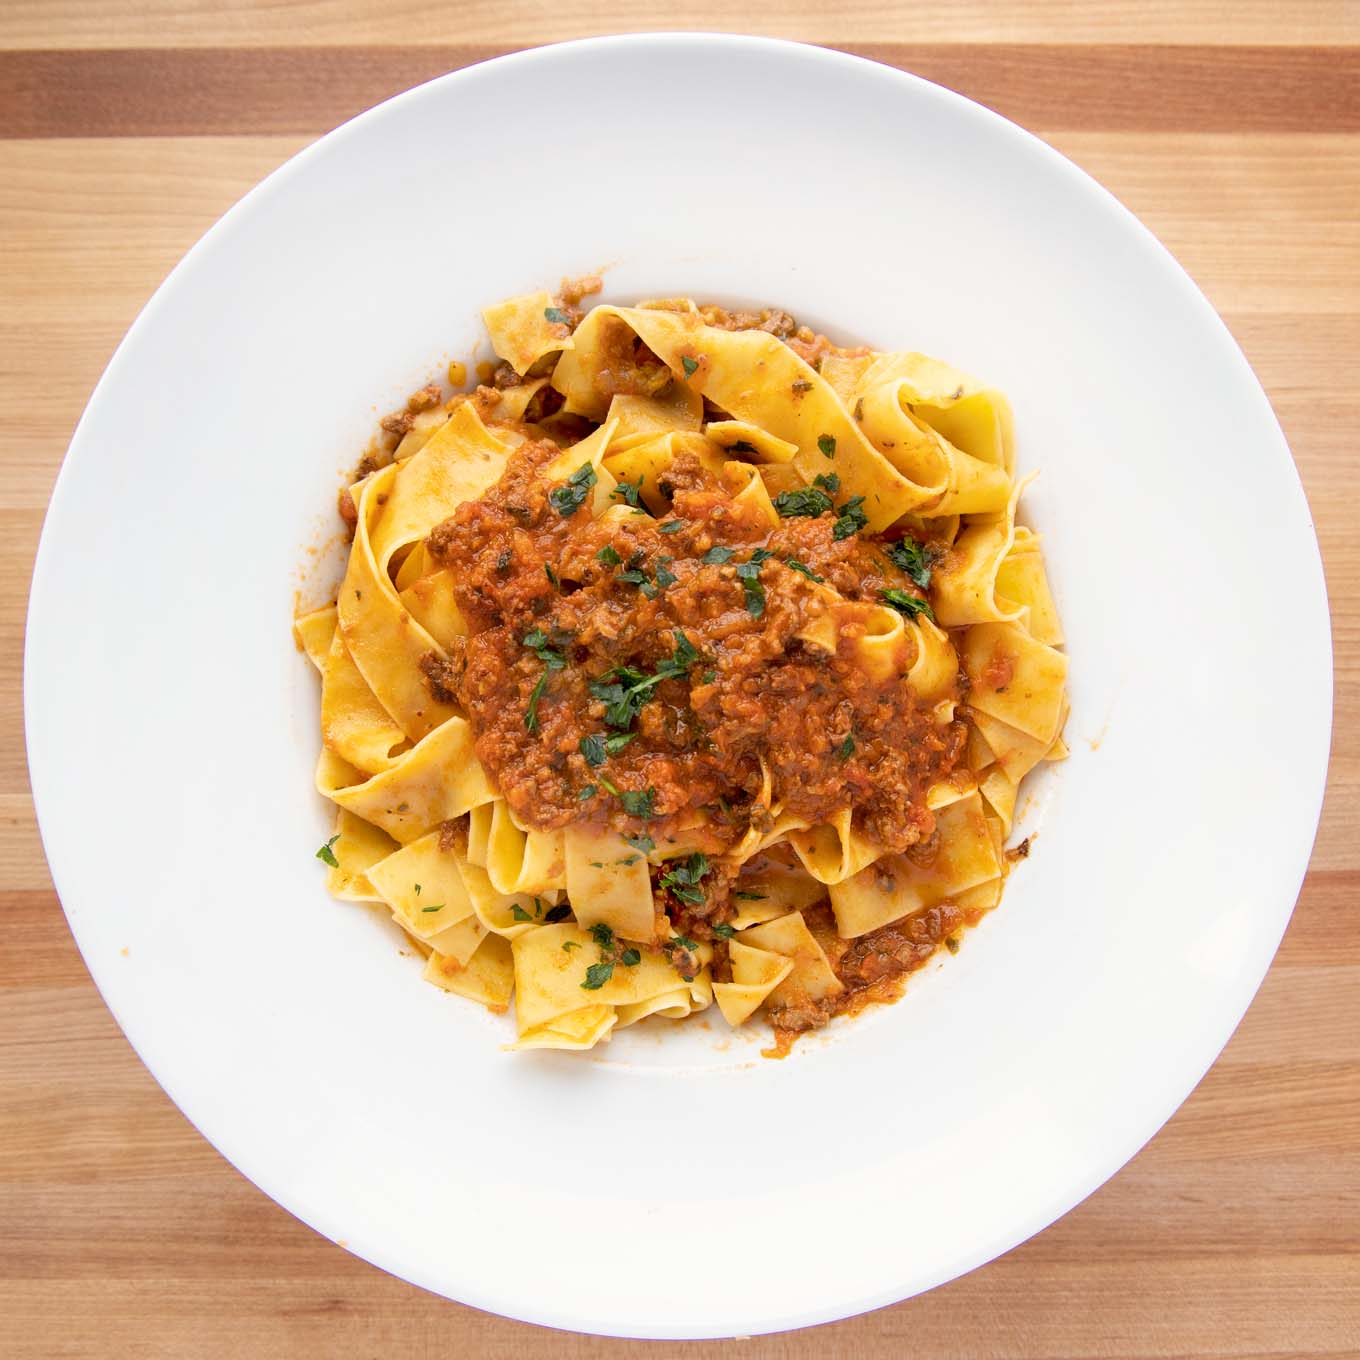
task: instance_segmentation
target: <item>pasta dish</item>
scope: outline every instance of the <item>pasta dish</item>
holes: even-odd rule
[[[319,852],[335,897],[380,904],[422,952],[428,981],[503,1013],[514,1003],[516,1048],[586,1049],[650,1015],[678,1020],[715,1005],[731,1026],[766,1016],[782,1055],[799,1034],[900,994],[906,977],[998,904],[1009,868],[1028,843],[1006,851],[1022,779],[1041,762],[1063,757],[1067,661],[1037,535],[1018,523],[1011,411],[1002,393],[924,354],[838,347],[780,311],[735,312],[682,299],[586,307],[598,279],[500,302],[483,313],[497,363],[470,392],[430,384],[388,419],[340,504],[353,541],[335,604],[297,618],[296,636],[321,675],[320,792],[337,806],[334,833]]]

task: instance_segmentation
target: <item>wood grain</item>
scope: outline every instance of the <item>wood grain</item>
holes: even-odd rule
[[[569,1357],[635,1356],[1063,1358],[1360,1356],[1360,520],[1353,508],[1360,412],[1360,76],[1356,5],[1093,0],[830,7],[801,0],[746,6],[478,0],[436,11],[420,0],[271,2],[7,0],[0,10],[0,566],[0,1057],[0,1355],[22,1357]],[[182,252],[253,183],[332,123],[402,87],[479,55],[599,29],[728,27],[822,40],[914,67],[1014,115],[1100,179],[1154,228],[1219,308],[1271,394],[1311,499],[1332,597],[1337,691],[1333,768],[1313,866],[1276,962],[1239,1031],[1192,1098],[1126,1170],[1055,1226],[994,1264],[920,1299],[840,1324],[775,1338],[659,1347],[550,1333],[446,1303],[388,1277],[302,1227],[235,1173],[194,1133],[139,1064],[93,989],[60,915],[34,826],[23,755],[19,662],[29,569],[55,472],[84,402],[127,325]]]
[[[1309,132],[1360,130],[1360,49],[1264,46],[1012,44],[845,43],[837,39],[831,46],[910,71],[976,99],[1025,126],[1118,130]],[[0,51],[0,129],[15,137],[207,135],[230,132],[320,132],[414,84],[521,47],[460,43],[452,46],[336,47]]]

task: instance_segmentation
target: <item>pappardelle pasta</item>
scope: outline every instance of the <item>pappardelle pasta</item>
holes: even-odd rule
[[[682,1019],[714,1004],[733,1027],[763,1013],[782,1056],[799,1034],[901,992],[905,977],[999,903],[1009,866],[1028,846],[1006,850],[1021,782],[1039,763],[1063,757],[1067,658],[1037,534],[1018,524],[1011,411],[1002,393],[924,354],[837,347],[777,310],[741,313],[679,300],[582,307],[597,279],[501,302],[483,314],[499,363],[471,393],[429,385],[389,418],[340,505],[354,538],[336,603],[296,619],[296,636],[322,677],[318,790],[337,805],[334,834],[320,852],[335,897],[381,904],[425,957],[429,982],[502,1013],[514,1003],[517,1048],[587,1049],[648,1016]]]

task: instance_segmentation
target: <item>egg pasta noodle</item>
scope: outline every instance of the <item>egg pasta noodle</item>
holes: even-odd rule
[[[765,1015],[782,1055],[800,1033],[900,993],[905,977],[997,905],[1016,850],[1006,851],[1022,782],[1041,763],[1063,757],[1067,660],[1037,532],[1019,523],[1011,409],[1002,393],[932,357],[836,346],[779,311],[732,312],[682,299],[585,308],[590,280],[501,302],[483,314],[498,363],[472,392],[425,387],[389,418],[340,501],[353,541],[335,603],[296,618],[296,638],[321,677],[319,791],[336,806],[333,834],[319,852],[336,898],[379,904],[423,955],[430,983],[515,1018],[515,1048],[587,1049],[649,1016],[678,1021],[714,1005],[733,1027]]]

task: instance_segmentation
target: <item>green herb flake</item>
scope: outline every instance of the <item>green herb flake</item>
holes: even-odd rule
[[[670,557],[659,555],[656,560],[656,568],[655,575],[657,588],[665,588],[677,582],[678,578],[669,568],[674,559]]]
[[[791,489],[780,493],[772,501],[773,507],[781,517],[804,517],[815,518],[834,509],[832,499],[818,486]]]
[[[599,781],[601,785],[607,793],[613,796],[618,796],[619,790],[609,780],[601,776]]]
[[[612,545],[605,545],[596,554],[596,560],[607,566],[619,566],[623,560]]]
[[[735,572],[743,588],[747,611],[755,618],[760,618],[765,609],[766,597],[764,588],[758,578],[763,561],[771,555],[767,550],[756,550],[751,559],[736,566]]]
[[[833,527],[833,538],[838,542],[852,536],[867,526],[868,519],[862,508],[864,496],[854,496],[840,508],[838,517]]]
[[[710,669],[704,672],[701,677],[701,683],[705,685],[711,685],[717,680],[718,671]]]
[[[570,325],[570,319],[567,313],[558,307],[551,306],[544,309],[544,316],[547,321],[554,324]]]
[[[814,583],[824,583],[825,577],[815,572],[806,564],[794,558],[784,559],[784,564],[790,569],[803,575]]]
[[[729,446],[729,451],[736,453],[756,453],[757,449],[748,441],[741,439]]]
[[[522,645],[533,652],[549,671],[556,671],[564,669],[567,663],[565,655],[553,645],[541,628],[535,628],[521,639]]]
[[[733,897],[737,899],[752,901],[760,901],[767,900],[767,894],[754,892],[746,890],[740,890],[733,893]]]
[[[611,497],[621,499],[635,509],[641,509],[640,493],[644,478],[640,473],[636,483],[625,481],[620,481],[611,493]]]
[[[682,367],[686,378],[692,377],[699,367],[699,362],[690,356],[682,356]]]
[[[595,797],[598,791],[595,785],[586,785],[581,789],[577,795],[578,801],[583,802]]]
[[[705,854],[697,852],[688,857],[686,861],[663,872],[659,880],[660,886],[668,889],[679,901],[692,905],[701,905],[706,899],[699,883],[709,872],[711,867]]]
[[[544,571],[547,579],[554,588],[559,587],[559,580],[551,565],[544,562]]]
[[[890,561],[907,575],[914,584],[923,589],[929,586],[933,566],[936,560],[936,553],[907,536],[897,541],[886,545],[885,550]]]
[[[321,847],[317,851],[315,857],[333,868],[339,868],[339,864],[332,848],[340,837],[339,833],[333,836]]]
[[[569,940],[563,943],[562,948],[563,952],[568,952],[572,950],[581,948],[580,942]]]
[[[912,618],[923,615],[933,622],[935,617],[928,601],[899,589],[888,589],[879,591],[881,600],[907,617]]]
[[[733,926],[728,923],[719,923],[712,926],[712,930],[713,934],[720,939],[729,940],[735,936],[736,932]]]
[[[649,820],[655,816],[656,789],[649,787],[640,791],[624,790],[618,795],[625,813],[643,820]]]
[[[835,437],[827,434],[821,434],[817,440],[818,447],[823,456],[830,460],[835,458],[837,442]]]
[[[606,744],[604,738],[598,734],[591,734],[579,740],[578,749],[589,767],[597,767],[605,763],[606,755]]]
[[[714,546],[707,551],[700,560],[705,564],[714,565],[720,565],[728,563],[734,555],[735,550],[731,548],[722,546]]]
[[[425,907],[421,908],[422,914],[436,913],[444,909],[445,904],[439,904],[439,905]]]
[[[644,854],[649,854],[657,848],[654,839],[645,833],[634,835],[625,834],[621,837],[628,845]]]
[[[529,922],[533,920],[532,916],[518,904],[511,904],[511,911],[512,919],[518,922]]]
[[[840,492],[840,480],[838,474],[834,473],[820,474],[813,479],[813,485],[821,488],[826,491],[828,495],[833,497]]]
[[[658,532],[665,534],[672,534],[678,532],[685,527],[688,521],[678,518],[665,521],[658,526]]]
[[[524,719],[525,730],[531,735],[536,735],[540,729],[540,722],[537,711],[539,702],[545,692],[549,675],[549,670],[545,669],[531,692]]]
[[[599,990],[612,976],[614,964],[611,960],[592,964],[588,966],[585,980],[580,984],[582,989],[589,990]]]
[[[854,753],[856,749],[856,744],[853,732],[849,732],[837,748],[837,754],[840,760],[845,761],[849,759]]]
[[[553,508],[564,518],[570,517],[585,503],[590,491],[596,484],[598,479],[595,469],[590,462],[582,464],[567,480],[563,485],[556,487],[549,492],[548,499]]]
[[[955,955],[959,952],[960,946],[960,942],[955,936],[951,935],[945,938],[944,942],[946,947],[951,955]]]
[[[620,962],[626,966],[631,967],[637,966],[641,960],[641,954],[636,948],[630,948],[623,951],[620,957]]]
[[[606,755],[612,757],[620,754],[635,737],[635,733],[630,732],[611,735],[605,739],[603,744]]]
[[[596,943],[603,949],[609,949],[613,947],[615,940],[613,929],[606,923],[600,922],[594,924],[589,928],[589,932]]]

